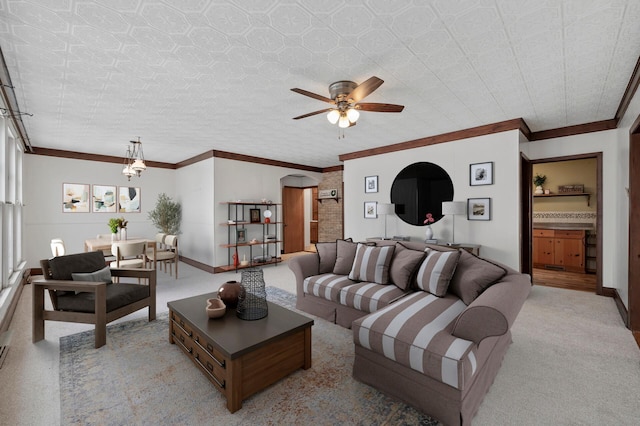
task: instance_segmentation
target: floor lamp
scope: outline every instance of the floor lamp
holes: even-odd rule
[[[453,215],[452,238],[452,244],[455,244],[455,215],[462,215],[466,214],[466,202],[457,201],[459,202],[453,201],[448,201],[446,202],[442,202],[442,215]]]
[[[394,204],[386,203],[379,203],[377,206],[377,214],[380,215],[384,215],[384,222],[385,226],[384,239],[387,239],[387,216],[391,214],[395,214],[395,208]]]

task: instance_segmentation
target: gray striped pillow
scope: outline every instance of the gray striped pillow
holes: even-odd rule
[[[453,251],[440,252],[432,249],[427,249],[427,256],[423,261],[418,271],[416,278],[418,288],[439,297],[445,296],[456,267],[460,254],[459,250]]]
[[[395,249],[393,245],[377,247],[358,243],[356,253],[351,271],[348,278],[355,281],[360,281],[371,282],[379,284],[389,284],[389,272],[391,260]]]

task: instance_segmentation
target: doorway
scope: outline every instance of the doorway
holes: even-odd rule
[[[303,188],[285,186],[282,190],[283,212],[283,254],[298,252],[304,251],[304,192]]]
[[[531,208],[533,232],[530,238],[532,265],[532,280],[534,284],[551,286],[569,289],[589,291],[603,296],[602,279],[602,153],[594,153],[536,160],[531,161],[531,178],[537,174],[548,177],[541,194],[533,193],[531,197]]]

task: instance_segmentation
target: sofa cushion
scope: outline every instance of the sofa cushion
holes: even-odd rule
[[[373,282],[379,284],[389,284],[389,269],[395,248],[395,246],[386,246],[382,247],[368,246],[358,242],[352,267],[349,273],[349,279],[356,281],[360,281]]]
[[[335,302],[339,302],[340,298],[339,296],[341,288],[354,284],[346,275],[340,275],[329,273],[307,277],[303,283],[303,291],[305,294],[309,294]]]
[[[394,286],[367,282],[363,282],[343,287],[340,291],[340,304],[349,307],[368,313],[373,312],[392,303],[397,300],[403,297],[406,293]]]
[[[349,240],[336,240],[336,261],[333,270],[333,274],[344,275],[348,275],[351,270],[355,256],[358,244]]]
[[[417,273],[416,282],[419,289],[427,291],[436,296],[443,297],[447,292],[452,276],[454,275],[460,254],[459,250],[442,252],[430,249],[427,249],[427,255],[420,266]]]
[[[476,353],[477,347],[473,342],[453,336],[451,332],[454,322],[466,306],[459,298],[450,294],[440,298],[426,292],[414,292],[390,305],[356,320],[352,324],[354,343],[362,347],[380,354],[387,358],[453,387],[462,390],[470,383],[477,370]]]
[[[319,242],[315,244],[317,253],[319,260],[319,274],[329,273],[333,271],[336,260],[337,252],[337,242]]]
[[[423,250],[415,250],[408,248],[403,243],[397,243],[391,262],[390,269],[390,281],[402,290],[408,290],[417,271],[417,267],[424,258],[426,254]]]
[[[72,272],[72,280],[76,281],[101,282],[110,283],[112,282],[111,275],[111,271],[109,265],[97,271],[86,273],[80,273]]]
[[[495,283],[506,275],[507,271],[498,265],[469,253],[465,250],[461,250],[461,256],[454,274],[450,282],[449,291],[461,298],[465,304],[469,305],[484,291],[491,285]]]

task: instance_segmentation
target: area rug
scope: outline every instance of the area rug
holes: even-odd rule
[[[226,400],[182,352],[177,346],[168,343],[168,314],[162,313],[151,323],[144,318],[108,326],[107,344],[98,350],[94,348],[94,331],[88,331],[60,338],[60,378],[61,424],[107,425],[178,424],[272,425],[295,424],[438,425],[436,421],[399,402],[392,400],[369,386],[360,383],[352,378],[353,348],[351,331],[315,317],[312,331],[312,367],[308,370],[300,370],[243,401],[243,407],[233,415],[226,409]],[[293,310],[295,296],[278,288],[267,287],[267,299]]]

